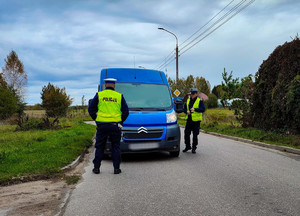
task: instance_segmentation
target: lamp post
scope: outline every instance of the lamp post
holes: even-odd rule
[[[163,28],[160,27],[157,29],[165,31],[173,35],[174,37],[175,35],[176,41],[176,85],[178,81],[178,40],[177,36],[173,33]]]

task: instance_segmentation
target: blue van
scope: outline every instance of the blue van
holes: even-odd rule
[[[123,94],[129,108],[129,116],[124,123],[122,131],[122,138],[120,146],[122,153],[142,152],[163,151],[169,152],[172,157],[178,157],[180,153],[180,129],[177,121],[177,117],[175,109],[175,105],[172,99],[172,95],[164,72],[154,70],[131,68],[109,68],[101,70],[100,83],[98,87],[98,91],[105,90],[104,79],[109,78],[113,78],[117,79],[116,88],[115,90]],[[105,153],[110,154],[110,143],[107,143]]]

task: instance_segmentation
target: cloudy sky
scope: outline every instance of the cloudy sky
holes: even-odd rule
[[[293,39],[300,31],[300,1],[292,0],[184,0],[63,0],[0,0],[0,67],[4,67],[4,60],[11,50],[15,50],[23,63],[28,76],[28,84],[26,94],[26,103],[31,104],[41,103],[40,95],[42,88],[50,82],[61,88],[65,87],[67,92],[74,100],[73,105],[80,104],[83,95],[88,99],[94,96],[97,90],[100,70],[106,67],[142,67],[152,69],[159,69],[167,73],[169,77],[175,79],[176,70],[174,57],[176,41],[174,36],[164,31],[158,30],[161,26],[177,35],[179,43],[179,77],[185,77],[191,74],[195,76],[202,76],[210,82],[212,87],[221,83],[224,67],[228,72],[233,71],[233,76],[241,78],[251,74],[255,74],[261,64],[277,46]],[[168,62],[169,56],[172,61],[167,65],[160,65]],[[243,10],[240,10],[248,4],[251,4]],[[226,24],[220,25],[227,20]]]

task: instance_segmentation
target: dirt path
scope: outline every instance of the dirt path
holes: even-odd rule
[[[57,206],[58,208],[65,195],[70,189],[64,181],[53,181],[49,180],[47,181],[37,181],[8,186],[0,188],[0,215],[15,215],[13,216],[22,215],[54,215],[54,213],[58,211]]]
[[[46,216],[59,215],[60,211],[66,200],[69,196],[70,192],[74,189],[76,185],[68,185],[64,179],[57,179],[53,180],[43,180],[24,183],[8,186],[0,187],[0,216],[30,216],[41,215]],[[86,154],[82,162],[78,165],[72,170],[65,173],[69,176],[76,175],[82,175],[83,169],[87,162],[89,154]]]

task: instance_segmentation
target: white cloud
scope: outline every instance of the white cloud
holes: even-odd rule
[[[100,70],[104,67],[125,67],[142,66],[148,68],[152,68],[160,64],[169,53],[174,52],[175,44],[175,38],[166,32],[160,31],[156,27],[163,27],[175,33],[178,37],[180,44],[202,26],[213,16],[229,3],[229,0],[213,1],[148,0],[144,1],[131,0],[125,1],[91,1],[42,1],[38,3],[17,4],[20,8],[9,10],[15,2],[0,2],[0,8],[8,8],[7,11],[0,9],[0,56],[3,60],[12,48],[16,50],[29,75],[28,100],[30,104],[38,103],[40,99],[41,86],[50,82],[65,88],[72,97],[76,98],[74,104],[80,104],[82,95],[87,94],[94,94],[97,88]],[[296,35],[299,28],[300,18],[298,10],[300,3],[290,0],[286,1],[282,0],[271,1],[263,0],[254,3],[180,57],[179,62],[179,76],[184,77],[190,74],[197,76],[202,76],[209,80],[212,86],[221,83],[221,74],[225,66],[228,71],[233,70],[234,76],[239,77],[246,76],[250,73],[254,74],[260,65],[275,48]],[[175,60],[166,67],[169,77],[175,78]],[[234,1],[229,8],[238,3]],[[4,61],[0,61],[0,66],[4,65]]]

